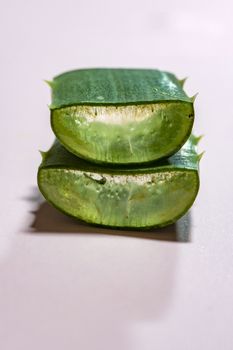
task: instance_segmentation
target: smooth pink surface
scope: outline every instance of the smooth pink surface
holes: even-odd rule
[[[0,61],[1,139],[0,268],[0,348],[4,350],[79,349],[93,349],[162,350],[232,349],[233,299],[233,282],[232,185],[233,171],[232,160],[233,140],[232,136],[233,120],[232,107],[233,89],[232,2],[228,1],[207,2],[198,0],[192,3],[185,1],[95,1],[20,1],[2,0],[0,6],[0,36],[1,50]],[[145,237],[141,234],[114,235],[112,231],[98,230],[77,224],[40,201],[36,187],[36,174],[40,159],[38,149],[47,150],[54,139],[49,124],[49,90],[43,80],[70,69],[95,66],[136,67],[158,68],[174,72],[181,78],[188,76],[186,88],[190,95],[200,92],[196,103],[195,133],[206,135],[200,145],[200,151],[207,150],[201,162],[201,190],[190,215],[191,219],[190,234],[187,235],[187,225],[175,231],[174,227]]]

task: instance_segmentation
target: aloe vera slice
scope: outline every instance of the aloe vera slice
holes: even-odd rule
[[[56,136],[68,150],[82,158],[99,163],[120,164],[133,164],[150,162],[173,154],[180,149],[190,135],[192,129],[194,118],[193,98],[187,96],[182,88],[183,82],[178,80],[173,74],[156,70],[130,69],[86,69],[68,72],[56,77],[49,83],[52,89],[51,120],[51,126]]]
[[[57,141],[48,152],[43,154],[43,160],[38,172],[38,185],[45,198],[52,204],[63,212],[92,224],[117,227],[144,229],[157,226],[164,226],[174,222],[190,208],[197,194],[199,186],[198,166],[199,158],[195,150],[196,138],[191,136],[181,150],[170,158],[156,163],[150,166],[119,168],[108,168],[89,163],[71,154]]]

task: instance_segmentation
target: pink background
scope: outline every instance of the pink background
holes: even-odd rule
[[[229,350],[233,348],[232,326],[233,322],[233,267],[232,189],[233,167],[232,162],[233,140],[232,136],[233,120],[232,102],[233,98],[233,29],[231,1],[152,1],[148,0],[90,1],[0,0],[0,104],[1,108],[0,235],[0,348],[4,350],[78,349],[177,350]],[[67,218],[43,202],[37,193],[36,174],[40,159],[38,149],[47,150],[54,138],[49,125],[49,112],[50,92],[43,80],[70,69],[95,66],[136,67],[158,68],[174,72],[180,78],[189,77],[185,87],[190,95],[199,94],[195,104],[196,110],[195,133],[206,135],[200,145],[200,151],[206,150],[201,166],[201,190],[190,214],[176,226],[144,235],[134,232],[126,233],[90,228]]]

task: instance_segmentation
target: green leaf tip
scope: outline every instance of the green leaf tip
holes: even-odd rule
[[[196,94],[191,97],[190,98],[193,103],[195,102],[196,98],[199,93],[197,92]]]
[[[185,83],[188,78],[189,77],[185,77],[185,78],[179,80],[179,82],[182,88],[183,88]]]
[[[205,152],[204,150],[202,153],[201,151],[201,153],[197,155],[197,156],[198,161],[199,163],[202,158]]]
[[[46,83],[52,90],[54,86],[54,81],[44,80],[45,84]]]
[[[44,161],[46,158],[48,152],[43,151],[39,150],[40,153],[42,157],[42,161]]]
[[[204,136],[205,135],[201,135],[197,136],[193,135],[192,134],[193,142],[196,146]]]

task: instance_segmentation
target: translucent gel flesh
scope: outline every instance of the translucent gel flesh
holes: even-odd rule
[[[66,213],[88,222],[107,226],[143,228],[157,226],[161,226],[176,221],[176,219],[184,214],[192,204],[196,196],[198,189],[198,177],[197,172],[186,170],[163,171],[152,174],[130,175],[118,175],[100,174],[84,172],[78,170],[45,168],[39,171],[39,182],[41,191],[48,200],[57,207]]]
[[[193,123],[194,116],[192,104],[184,102],[163,102],[154,104],[122,106],[74,106],[53,110],[51,116],[51,121],[52,127],[57,137],[65,147],[75,154],[95,162],[112,163],[120,163],[124,164],[148,162],[154,160],[170,155],[180,148],[189,136]]]

